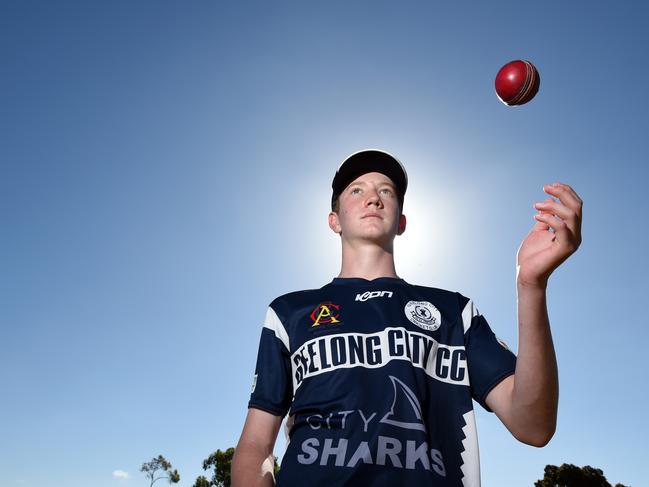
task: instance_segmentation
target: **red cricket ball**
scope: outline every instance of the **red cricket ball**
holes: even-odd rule
[[[514,60],[504,65],[498,72],[495,79],[495,89],[498,96],[502,102],[509,106],[523,105],[533,99],[538,91],[540,83],[540,77],[538,71],[531,62],[523,60]]]

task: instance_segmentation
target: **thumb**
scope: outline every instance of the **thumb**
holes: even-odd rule
[[[533,225],[531,232],[542,231],[546,231],[550,228],[548,224],[538,221]]]

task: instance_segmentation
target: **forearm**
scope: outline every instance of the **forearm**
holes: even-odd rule
[[[273,475],[274,459],[272,452],[269,452],[264,448],[252,442],[244,442],[240,441],[235,450],[232,463],[231,475],[233,487],[271,487],[275,484]]]
[[[556,426],[558,399],[558,377],[557,366],[547,310],[545,286],[528,286],[517,282],[518,300],[519,343],[515,377],[512,394],[511,411],[517,438],[537,446],[542,446],[548,442],[554,433]]]

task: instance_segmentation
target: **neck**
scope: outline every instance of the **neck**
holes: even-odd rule
[[[366,242],[353,244],[342,239],[342,264],[340,273],[338,277],[358,277],[371,280],[381,277],[397,277],[394,261],[394,255],[392,243],[387,247],[380,246],[375,243]]]

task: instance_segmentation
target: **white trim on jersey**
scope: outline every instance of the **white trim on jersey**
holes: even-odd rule
[[[479,310],[475,306],[472,300],[469,300],[466,304],[462,312],[462,318],[465,335],[470,328],[473,318],[480,315]]]
[[[475,418],[474,410],[470,410],[462,416],[466,424],[462,429],[465,438],[462,442],[464,450],[461,454],[463,465],[460,467],[463,474],[462,482],[464,487],[480,487],[480,470],[479,451]]]
[[[291,351],[290,350],[289,336],[283,324],[272,307],[268,307],[268,308],[264,324],[264,327],[269,329],[274,332],[275,336],[283,343],[287,350]]]

